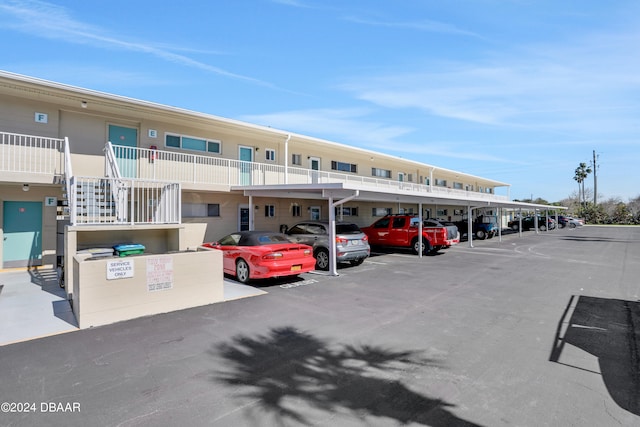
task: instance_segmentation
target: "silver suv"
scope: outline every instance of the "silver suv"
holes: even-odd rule
[[[324,221],[304,221],[296,224],[287,230],[286,233],[293,242],[305,244],[313,247],[316,260],[316,268],[319,270],[329,270],[329,223]],[[368,238],[360,229],[356,224],[343,222],[336,222],[336,242],[337,262],[349,262],[353,265],[360,265],[370,254],[370,247],[368,243]]]

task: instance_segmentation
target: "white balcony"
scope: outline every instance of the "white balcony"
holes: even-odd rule
[[[4,181],[52,183],[57,182],[64,174],[64,155],[65,139],[0,132],[0,170]]]
[[[209,156],[149,149],[113,146],[113,148],[120,172],[123,177],[163,181],[206,186],[213,185],[227,191],[234,187],[269,185],[302,184],[353,183],[363,188],[378,190],[420,193],[493,201],[508,201],[507,197],[493,194],[447,188],[350,174],[322,171],[277,165],[241,161]]]

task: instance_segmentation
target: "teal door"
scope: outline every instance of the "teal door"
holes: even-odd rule
[[[240,185],[251,185],[251,163],[253,160],[253,149],[250,147],[244,147],[240,146],[239,149],[239,160],[241,161],[240,168]]]
[[[3,228],[4,232],[3,251],[3,268],[9,268],[42,265],[42,202],[28,202],[6,201],[3,204]]]
[[[121,176],[127,178],[137,178],[137,153],[135,149],[137,147],[138,133],[137,129],[113,125],[109,125],[108,135],[108,139],[113,146]]]

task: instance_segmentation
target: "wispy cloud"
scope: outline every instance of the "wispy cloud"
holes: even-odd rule
[[[459,28],[458,27],[447,23],[430,20],[410,21],[401,22],[397,21],[388,21],[368,19],[352,16],[344,17],[345,20],[364,25],[397,29],[402,29],[426,32],[460,35],[478,37],[478,34]]]
[[[611,36],[596,34],[561,44],[528,46],[473,62],[433,62],[417,67],[418,71],[372,76],[356,76],[339,87],[357,98],[390,109],[419,109],[430,115],[495,126],[510,127],[522,127],[569,132],[596,132],[603,129],[637,130],[637,115],[640,111],[640,59],[628,53],[640,43],[640,33]]]
[[[261,115],[246,115],[240,119],[269,126],[312,135],[317,134],[330,135],[338,140],[347,140],[366,145],[378,143],[386,144],[413,131],[413,129],[395,126],[387,126],[368,119],[369,110],[365,109],[351,108],[353,109],[314,109],[294,111],[287,111]]]
[[[297,0],[270,0],[274,3],[289,6],[301,8],[312,8],[312,6],[304,2]]]
[[[150,43],[130,41],[109,35],[104,29],[78,21],[72,17],[64,7],[49,3],[36,0],[11,0],[0,3],[0,25],[4,28],[46,38],[63,40],[69,43],[90,45],[105,48],[139,52],[159,58],[166,61],[209,72],[229,78],[246,81],[260,86],[273,87],[272,84],[250,77],[228,71],[222,68],[201,62],[184,55],[173,52],[176,51],[188,51],[188,48],[174,48],[170,50],[166,46]]]
[[[445,142],[403,143],[404,137],[409,137],[416,129],[407,127],[389,126],[373,120],[370,116],[373,111],[368,109],[318,109],[280,112],[262,115],[248,115],[240,118],[244,120],[281,129],[289,130],[310,135],[318,134],[329,135],[337,141],[346,141],[351,144],[371,150],[378,149],[383,152],[411,158],[424,155],[460,159],[514,163],[513,159],[507,159],[480,151],[470,150],[468,143],[455,144],[450,141]]]

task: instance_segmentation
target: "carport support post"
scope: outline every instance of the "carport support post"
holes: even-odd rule
[[[499,238],[499,242],[502,242],[502,209],[503,208],[499,207],[497,209],[497,214],[498,214],[497,218],[498,234]]]
[[[335,227],[336,223],[336,219],[335,210],[337,206],[340,206],[349,201],[359,196],[359,190],[356,190],[353,194],[340,200],[334,204],[332,195],[328,195],[329,211],[329,246],[330,250],[329,271],[329,275],[338,276],[337,269],[336,237],[336,231]]]
[[[470,248],[473,248],[473,234],[472,213],[472,209],[470,203],[467,207],[468,213],[467,211],[467,215],[468,231],[467,229],[468,243]]]
[[[423,221],[422,204],[423,203],[419,202],[419,224],[418,228],[419,228],[418,238],[420,243],[422,243],[423,227]],[[419,258],[423,258],[423,252],[425,252],[421,249],[418,254]],[[419,247],[421,248],[421,244]]]
[[[333,276],[338,276],[337,270],[336,249],[336,233],[335,226],[336,222],[335,213],[335,207],[333,203],[333,197],[329,195],[329,245],[330,249],[329,260],[329,274]]]
[[[522,208],[519,208],[518,211],[518,217],[519,225],[518,229],[519,233],[519,237],[522,237]]]
[[[534,226],[536,234],[539,234],[539,230],[538,213],[538,209],[535,209],[534,212]]]

